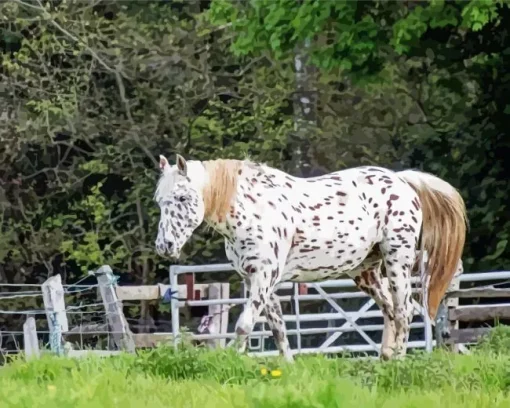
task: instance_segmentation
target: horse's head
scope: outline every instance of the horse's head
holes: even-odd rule
[[[203,187],[205,175],[205,169],[200,162],[187,162],[181,155],[176,155],[176,164],[171,166],[166,158],[160,154],[160,164],[161,176],[155,194],[155,200],[159,205],[161,213],[157,238],[155,244],[158,255],[168,254],[174,258],[178,258],[184,245],[192,235],[194,231],[202,222],[204,218],[204,210]]]

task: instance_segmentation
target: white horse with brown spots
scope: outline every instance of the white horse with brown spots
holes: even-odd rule
[[[354,279],[358,287],[373,298],[385,316],[381,358],[405,355],[413,312],[410,278],[423,250],[428,251],[429,289],[428,305],[430,317],[434,319],[439,304],[460,263],[466,232],[466,215],[464,202],[458,192],[448,183],[430,174],[410,170],[399,172],[371,166],[353,168],[307,179],[294,177],[274,168],[244,160],[187,161],[177,154],[176,165],[170,166],[165,156],[160,156],[161,177],[154,197],[160,207],[161,216],[156,244],[157,253],[178,258],[182,248],[198,226],[204,221],[225,237],[226,256],[246,282],[249,289],[249,299],[236,325],[236,331],[242,352],[256,319],[264,312],[281,354],[292,360],[279,301],[274,292],[275,285],[283,281],[308,282],[339,278],[346,275]]]

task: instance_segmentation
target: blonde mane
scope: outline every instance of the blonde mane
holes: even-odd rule
[[[210,221],[223,222],[230,209],[234,198],[237,192],[237,185],[239,172],[243,166],[244,162],[240,160],[221,159],[205,161],[203,163],[208,175],[208,181],[203,190],[203,196],[205,211],[205,219]]]

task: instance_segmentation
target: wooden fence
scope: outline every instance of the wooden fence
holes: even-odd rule
[[[134,352],[136,348],[154,347],[159,343],[173,340],[171,334],[165,333],[132,333],[123,312],[123,301],[136,301],[161,300],[170,294],[170,285],[122,286],[116,286],[116,278],[109,266],[103,266],[94,273],[98,282],[98,291],[101,297],[107,322],[81,325],[69,328],[67,313],[74,306],[66,307],[64,299],[65,292],[62,284],[60,275],[53,276],[43,283],[41,288],[50,335],[50,348],[55,353],[78,357],[90,352],[99,355],[108,355],[115,354],[121,351]],[[212,299],[229,298],[230,287],[228,283],[194,284],[193,276],[186,277],[186,284],[180,285],[178,292],[170,295],[180,298],[189,299]],[[30,358],[41,355],[35,320],[35,316],[28,313],[23,329],[25,357]],[[73,343],[95,336],[106,335],[111,336],[111,344],[115,350],[73,350]],[[217,333],[226,332],[228,321],[228,309],[218,310],[218,306],[210,305],[208,314],[214,318],[208,325],[209,330],[214,327]],[[210,341],[210,346],[224,346],[224,341]]]
[[[458,286],[449,291],[446,295],[436,321],[436,339],[439,345],[442,343],[448,345],[457,351],[466,352],[465,345],[476,343],[493,329],[490,325],[497,320],[510,320],[510,288],[500,288],[493,285],[463,289],[459,289]],[[502,303],[475,304],[459,305],[459,299],[475,299],[483,301],[485,299],[497,299]],[[460,328],[460,324],[477,326],[484,325],[483,327],[474,327]]]

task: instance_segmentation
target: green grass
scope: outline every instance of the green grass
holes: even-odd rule
[[[229,351],[214,352],[184,347],[178,351],[163,347],[133,355],[125,355],[102,358],[67,359],[48,356],[26,363],[18,359],[0,370],[0,407],[56,407],[60,408],[103,407],[196,407],[200,408],[261,407],[267,408],[350,407],[362,408],[379,407],[441,407],[450,408],[491,407],[510,407],[510,331],[502,329],[484,343],[470,356],[455,355],[444,351],[436,351],[430,355],[419,353],[403,360],[384,363],[378,361],[316,356],[302,356],[291,366],[276,359],[258,360]],[[282,375],[276,378],[261,373],[261,367],[280,370]]]

